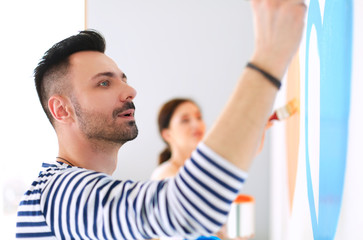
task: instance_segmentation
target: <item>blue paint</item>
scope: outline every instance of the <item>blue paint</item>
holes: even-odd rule
[[[324,18],[323,24],[318,0],[311,0],[308,12],[305,72],[305,123],[306,121],[305,132],[307,185],[311,219],[314,239],[334,239],[340,214],[344,183],[345,172],[347,157],[349,115],[350,107],[350,101],[352,46],[353,6],[352,0],[325,0]],[[308,87],[309,81],[318,81],[319,79],[309,79],[309,54],[310,38],[312,26],[315,26],[317,34],[318,53],[320,58],[320,151],[319,162],[320,167],[319,172],[319,210],[317,215],[314,199],[310,167],[310,163],[308,143],[309,138],[308,131],[309,126],[308,117]]]

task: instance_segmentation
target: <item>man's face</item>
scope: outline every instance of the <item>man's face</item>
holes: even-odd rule
[[[71,100],[74,107],[77,123],[80,130],[86,137],[92,140],[98,140],[122,144],[137,137],[138,131],[134,117],[134,105],[132,101],[136,95],[136,91],[132,87],[127,84],[127,80],[125,75],[117,66],[114,61],[102,53],[93,51],[85,51],[73,54],[70,58],[70,69],[69,74],[72,90]]]

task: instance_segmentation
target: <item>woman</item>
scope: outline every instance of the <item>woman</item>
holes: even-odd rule
[[[197,104],[193,100],[186,98],[176,98],[168,101],[160,109],[158,117],[158,125],[160,134],[167,146],[161,153],[159,156],[159,165],[152,174],[151,179],[159,180],[175,176],[179,170],[184,164],[186,160],[190,157],[193,150],[196,149],[197,145],[202,139],[206,130],[206,126],[203,120],[201,111]],[[219,238],[211,236],[212,237],[200,237],[199,240],[204,239],[225,239],[226,237],[225,228],[224,227],[216,234]],[[249,238],[235,238],[235,240],[245,240]]]
[[[206,127],[205,122],[203,121],[201,112],[199,107],[193,100],[185,98],[175,98],[164,104],[160,110],[158,120],[159,131],[162,138],[167,145],[163,152],[159,155],[159,165],[152,174],[151,179],[162,179],[176,175],[179,169],[190,156],[192,152],[200,141],[201,141],[205,133]]]
[[[160,134],[167,146],[161,153],[159,156],[159,165],[152,174],[151,179],[160,180],[166,178],[175,176],[184,163],[190,156],[193,150],[196,149],[197,145],[202,139],[205,133],[206,127],[205,122],[203,121],[201,112],[199,107],[193,100],[185,98],[175,98],[165,103],[160,110],[158,117],[158,125]],[[206,237],[202,239],[219,239],[215,237]],[[165,240],[169,238],[161,238]]]
[[[153,172],[150,179],[159,180],[175,176],[179,170],[190,156],[193,150],[196,149],[197,145],[202,139],[206,130],[206,126],[203,120],[201,111],[198,105],[193,100],[186,98],[176,98],[170,100],[163,105],[159,111],[158,120],[159,133],[167,146],[159,155],[159,165]],[[216,235],[222,239],[225,239],[226,235],[224,226]],[[261,143],[259,148],[257,154],[262,151],[265,133],[263,134]],[[272,126],[272,121],[268,121],[265,131]],[[244,238],[235,238],[235,240],[245,240],[250,238],[248,237]],[[213,237],[209,237],[209,239],[213,239]]]
[[[153,172],[150,179],[159,180],[176,175],[181,166],[183,166],[185,161],[189,158],[193,150],[196,149],[197,144],[202,140],[206,130],[206,126],[203,120],[201,111],[198,105],[193,100],[186,98],[176,98],[170,100],[163,105],[159,111],[158,120],[159,133],[167,146],[159,155],[159,165]],[[259,149],[257,150],[257,154],[261,152],[263,147],[265,132],[264,132]],[[265,131],[273,125],[272,121],[268,121],[266,125]]]

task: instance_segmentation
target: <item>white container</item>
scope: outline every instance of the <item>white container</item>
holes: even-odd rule
[[[227,221],[226,228],[227,235],[229,239],[238,238],[253,238],[255,234],[255,202],[253,197],[248,195],[243,195],[238,195],[233,204]]]

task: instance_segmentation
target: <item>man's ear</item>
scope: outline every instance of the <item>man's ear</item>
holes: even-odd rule
[[[64,123],[69,122],[72,118],[72,112],[68,99],[62,96],[58,95],[54,95],[49,98],[48,103],[48,107],[53,117],[57,122]]]

